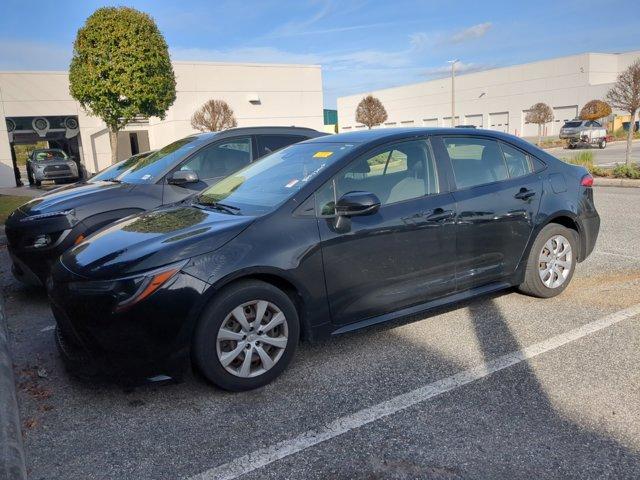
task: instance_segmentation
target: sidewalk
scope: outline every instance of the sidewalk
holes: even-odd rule
[[[46,192],[40,189],[27,186],[21,187],[0,187],[0,195],[22,196],[35,198],[41,195]]]

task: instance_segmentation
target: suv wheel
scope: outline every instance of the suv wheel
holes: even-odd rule
[[[568,285],[573,275],[577,259],[577,254],[578,237],[576,232],[561,225],[552,223],[545,226],[538,235],[530,252],[526,267],[524,282],[519,286],[519,290],[526,294],[542,298],[549,298],[560,294]]]
[[[599,143],[599,145],[598,145],[600,149],[604,149],[606,147],[607,143],[606,139],[602,139]]]
[[[197,326],[193,343],[193,361],[207,379],[221,388],[232,391],[242,391],[261,387],[275,379],[290,363],[298,343],[299,335],[299,322],[296,309],[288,295],[272,285],[261,281],[242,281],[223,289],[213,300],[203,313]]]

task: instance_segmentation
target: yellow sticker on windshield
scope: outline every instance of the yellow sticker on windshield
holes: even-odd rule
[[[332,155],[334,153],[330,151],[318,151],[312,156],[315,158],[326,158]]]

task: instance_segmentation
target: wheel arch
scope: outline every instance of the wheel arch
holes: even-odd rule
[[[300,323],[300,335],[302,339],[310,339],[312,335],[312,330],[309,324],[304,297],[304,288],[299,285],[285,273],[281,271],[268,268],[259,268],[255,269],[240,271],[226,277],[218,281],[211,287],[199,311],[198,317],[206,307],[221,290],[241,281],[256,280],[264,282],[274,286],[284,292],[291,300],[297,311]]]

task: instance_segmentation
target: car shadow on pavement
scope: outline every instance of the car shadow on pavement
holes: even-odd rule
[[[394,479],[532,478],[596,478],[633,479],[640,478],[640,455],[605,433],[577,423],[561,413],[549,397],[532,366],[531,359],[495,373],[431,400],[422,404],[422,408],[430,409],[432,414],[426,414],[433,431],[430,444],[406,444],[405,448],[379,448],[380,455],[361,460],[358,468],[339,477],[371,480]],[[523,348],[510,328],[496,300],[499,295],[465,303],[470,315],[478,345],[486,362]],[[425,435],[418,428],[428,428],[417,415],[416,441]],[[412,437],[412,425],[402,431],[405,440]],[[396,429],[400,430],[406,425],[399,425]],[[392,429],[387,435],[395,435]],[[436,417],[445,416],[444,421]]]

